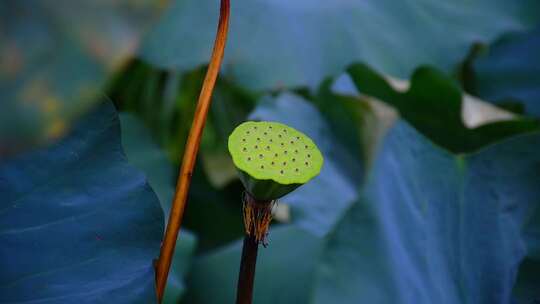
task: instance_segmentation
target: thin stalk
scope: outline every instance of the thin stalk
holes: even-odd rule
[[[272,211],[275,201],[265,201],[257,200],[250,194],[246,192],[243,201],[243,219],[246,233],[243,244],[242,255],[237,286],[237,295],[236,304],[251,304],[253,291],[258,249],[258,245],[261,243],[266,247],[266,238],[272,217]]]
[[[176,190],[171,210],[168,221],[164,238],[156,268],[156,290],[159,304],[162,300],[172,260],[173,255],[185,208],[192,175],[203,131],[211,101],[212,95],[220,68],[223,57],[229,26],[230,4],[230,0],[221,0],[220,15],[216,37],[211,58],[198,101],[197,107],[195,111],[194,118],[185,149],[181,168],[177,183]]]
[[[258,243],[254,236],[246,235],[244,239],[243,245],[241,262],[237,287],[237,295],[236,304],[252,304],[252,298],[256,265],[258,249]]]

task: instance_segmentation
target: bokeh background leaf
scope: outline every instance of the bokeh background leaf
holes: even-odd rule
[[[72,121],[83,114],[102,99],[102,90],[112,72],[121,67],[128,56],[132,55],[136,49],[143,31],[154,21],[161,7],[150,1],[131,1],[127,0],[103,1],[62,1],[52,3],[48,1],[5,1],[0,4],[0,87],[2,102],[2,111],[0,111],[0,158],[39,145],[43,145],[66,134],[70,127]]]
[[[540,77],[538,76],[540,72],[540,57],[537,55],[540,51],[540,26],[530,31],[513,33],[506,35],[488,47],[487,55],[479,58],[474,64],[474,74],[475,78],[474,89],[478,95],[486,99],[503,106],[518,103],[522,105],[522,108],[525,113],[536,117],[540,116]]]
[[[229,78],[245,87],[256,90],[304,86],[315,88],[326,77],[339,74],[346,66],[355,61],[369,62],[375,68],[392,76],[406,78],[419,64],[432,64],[448,72],[453,70],[475,42],[489,43],[502,33],[532,28],[540,16],[536,13],[540,10],[538,2],[533,0],[510,1],[454,1],[450,4],[437,1],[409,2],[381,1],[344,1],[306,0],[298,1],[240,0],[232,3],[232,11],[229,43],[224,61],[223,71]],[[151,34],[145,40],[140,55],[144,60],[158,67],[186,71],[206,63],[209,57],[218,16],[218,0],[175,0]]]

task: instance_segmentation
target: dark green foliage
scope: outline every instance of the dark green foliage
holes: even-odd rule
[[[365,65],[361,64],[355,64],[348,69],[349,74],[360,92],[377,98],[396,108],[402,117],[437,144],[456,153],[469,152],[474,151],[483,146],[509,136],[536,130],[540,127],[538,121],[524,118],[511,121],[496,122],[472,129],[465,126],[462,117],[462,93],[457,85],[451,79],[435,69],[424,67],[417,69],[411,78],[410,87],[406,92],[401,92],[391,87],[385,79]]]

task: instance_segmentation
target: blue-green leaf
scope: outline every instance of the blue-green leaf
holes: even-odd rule
[[[526,290],[528,296],[518,290],[513,293],[516,278],[523,284],[534,286],[525,275],[528,270],[519,267],[525,258],[529,259],[528,267],[539,267],[538,245],[540,238],[540,196],[539,183],[540,155],[536,152],[540,142],[540,132],[509,139],[470,155],[454,155],[437,147],[406,123],[398,122],[385,140],[366,185],[363,198],[350,208],[329,239],[324,251],[318,285],[314,303],[327,303],[331,300],[346,304],[362,302],[379,303],[509,303],[514,299],[522,303],[531,303],[539,296],[538,291]]]
[[[156,196],[141,173],[128,164],[121,148],[119,122],[114,107],[109,103],[104,103],[81,120],[67,137],[52,146],[20,155],[0,165],[0,244],[0,303],[153,303],[156,298],[155,293],[153,260],[158,255],[164,223],[163,214]]]

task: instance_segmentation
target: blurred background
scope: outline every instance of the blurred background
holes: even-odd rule
[[[322,151],[326,161],[319,177],[279,201],[268,238],[269,246],[259,251],[254,303],[537,303],[540,299],[540,85],[540,2],[536,0],[393,1],[389,0],[232,0],[229,40],[201,146],[165,303],[234,303],[243,229],[241,199],[243,188],[227,151],[227,137],[244,120],[267,120],[283,122],[311,136]],[[29,153],[49,153],[75,134],[100,133],[100,127],[87,122],[100,108],[114,106],[120,129],[116,137],[129,164],[145,174],[167,217],[184,148],[215,35],[219,11],[219,0],[138,0],[90,1],[9,0],[0,2],[0,165],[7,167]],[[64,183],[57,186],[77,193],[87,191]],[[9,171],[14,180],[26,178],[17,171]],[[51,156],[53,162],[64,162],[64,155]],[[16,284],[6,275],[0,285]],[[107,181],[107,171],[95,178]]]

